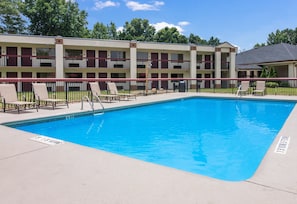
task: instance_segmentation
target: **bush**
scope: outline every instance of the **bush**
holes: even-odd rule
[[[266,82],[266,87],[273,88],[279,87],[279,84],[276,82]]]
[[[280,82],[279,86],[282,87],[290,87],[289,83],[287,82]]]

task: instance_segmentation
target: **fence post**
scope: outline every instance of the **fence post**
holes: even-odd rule
[[[66,101],[68,101],[68,82],[65,82],[65,87],[66,97]]]

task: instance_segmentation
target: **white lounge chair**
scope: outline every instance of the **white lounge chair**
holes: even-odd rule
[[[65,103],[65,104],[69,109],[68,102],[66,99],[62,99],[50,98],[49,97],[48,91],[45,83],[33,83],[33,90],[36,102],[39,107],[40,107],[41,102],[44,102],[46,106],[49,102],[54,110],[58,103]]]
[[[96,82],[89,82],[89,83],[91,90],[93,98],[94,100],[94,97],[98,99],[96,100],[104,100],[110,102],[113,100],[119,100],[119,96],[112,94],[101,94],[101,92],[99,84]]]
[[[237,95],[242,96],[240,95],[245,95],[249,93],[249,89],[250,85],[249,81],[242,81],[241,84],[238,89],[237,94]]]
[[[253,93],[254,95],[261,94],[263,97],[265,93],[265,81],[256,81],[256,88],[257,89],[253,90]]]
[[[20,107],[24,107],[24,108],[32,106],[38,111],[38,108],[35,102],[21,101],[18,100],[17,95],[16,89],[14,84],[0,84],[0,94],[1,98],[2,106],[4,113],[6,110],[6,105],[14,105],[17,110],[19,114],[20,110]]]
[[[108,85],[108,89],[110,93],[110,94],[119,96],[120,97],[128,99],[132,98],[136,99],[136,94],[126,93],[118,93],[117,87],[115,83],[113,82],[108,82],[107,85]]]

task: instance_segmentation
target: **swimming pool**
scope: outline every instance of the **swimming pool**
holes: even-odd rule
[[[250,178],[258,167],[278,132],[296,103],[290,102],[262,101],[250,100],[217,99],[207,98],[191,98],[137,107],[108,112],[104,114],[75,117],[67,117],[67,119],[36,123],[19,124],[12,126],[18,129],[56,138],[94,148],[174,168],[223,180],[232,181],[241,181]]]

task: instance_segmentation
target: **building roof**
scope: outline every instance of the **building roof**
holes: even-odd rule
[[[297,61],[297,46],[295,45],[288,44],[284,43],[280,43],[280,44],[271,45],[257,48],[253,49],[237,54],[236,59],[236,67],[249,66],[261,65],[269,63],[277,63],[289,61]]]
[[[242,65],[238,65],[237,63],[236,68],[239,70],[250,70],[248,69],[253,70],[260,70],[263,68],[261,66],[254,64]]]

